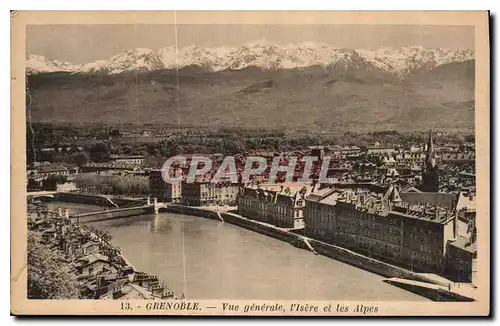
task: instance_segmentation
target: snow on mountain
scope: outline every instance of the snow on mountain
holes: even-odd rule
[[[94,73],[99,72],[111,74],[117,74],[129,71],[152,71],[162,69],[172,69],[190,66],[198,66],[209,71],[238,70],[246,67],[253,66],[268,70],[302,68],[318,65],[325,67],[329,67],[338,65],[362,70],[388,73],[402,78],[413,72],[432,69],[440,65],[453,62],[460,62],[474,59],[473,51],[466,49],[453,50],[437,48],[425,48],[416,46],[397,48],[384,47],[370,50],[353,50],[338,48],[325,44],[310,42],[305,42],[298,44],[277,45],[264,40],[260,40],[233,48],[229,47],[204,48],[194,45],[177,49],[172,46],[155,51],[148,49],[138,49],[128,50],[107,60],[102,60],[79,66],[57,61],[52,61],[39,56],[30,56],[26,65],[35,72],[61,71],[73,71],[77,73]]]
[[[149,49],[138,48],[125,51],[125,52],[117,55],[108,60],[101,60],[83,65],[76,73],[85,72],[85,73],[94,72],[103,72],[111,74],[117,74],[128,71],[150,71],[164,69],[165,67],[159,53]]]
[[[42,73],[53,72],[60,71],[71,72],[75,71],[79,69],[79,65],[74,65],[66,61],[52,60],[39,55],[29,55],[26,59],[26,72],[28,75]]]
[[[399,77],[403,77],[413,72],[425,69],[429,70],[440,65],[453,62],[461,62],[474,59],[474,55],[473,51],[466,49],[453,50],[437,48],[427,48],[412,46],[413,47],[391,48],[384,47],[373,50],[357,50],[364,58],[384,71],[392,73]]]
[[[232,48],[221,47],[217,48],[203,48],[194,45],[178,49],[171,47],[164,48],[158,51],[159,54],[166,68],[172,69],[195,65],[211,71],[217,71],[226,69],[225,60],[234,49]]]

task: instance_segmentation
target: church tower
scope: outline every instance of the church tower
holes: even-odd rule
[[[426,155],[422,170],[422,185],[421,190],[425,192],[438,192],[439,188],[439,183],[438,168],[435,157],[433,141],[432,132],[433,131],[429,131],[429,136],[427,146]]]

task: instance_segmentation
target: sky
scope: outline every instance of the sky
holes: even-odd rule
[[[303,42],[322,42],[339,48],[358,49],[370,49],[382,47],[394,47],[411,46],[436,47],[455,49],[460,48],[474,48],[474,28],[469,26],[373,25],[287,25],[280,24],[272,25],[183,25],[177,24],[177,40],[179,47],[194,45],[204,47],[235,46],[263,39],[275,44],[297,44]],[[156,25],[110,25],[78,25],[29,25],[26,32],[27,54],[41,55],[54,60],[63,60],[76,64],[86,63],[106,59],[132,48],[147,48],[155,50],[176,44],[176,29],[174,24]]]

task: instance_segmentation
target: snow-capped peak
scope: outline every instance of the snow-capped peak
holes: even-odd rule
[[[105,72],[111,74],[118,74],[127,71],[131,71],[142,70],[149,71],[163,69],[165,68],[160,54],[150,49],[140,48],[127,50],[120,54],[114,56],[108,60],[101,60],[83,65],[76,73],[85,72],[85,73],[92,72]]]
[[[61,72],[70,72],[78,70],[80,66],[79,65],[75,65],[65,61],[55,60],[51,60],[43,56],[39,55],[28,55],[26,59],[26,72],[28,75],[42,73],[63,71]]]
[[[419,46],[406,46],[408,47],[396,48],[384,47],[373,50],[357,50],[365,59],[384,71],[403,77],[414,71],[427,68],[433,68],[440,65],[453,62],[460,62],[474,59],[474,54],[472,50],[466,49],[453,50],[440,48],[426,48]]]

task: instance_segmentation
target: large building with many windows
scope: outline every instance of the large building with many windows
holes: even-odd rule
[[[448,242],[456,238],[456,215],[445,207],[426,205],[414,205],[403,202],[396,185],[391,185],[385,194],[379,194],[349,190],[342,190],[322,189],[312,194],[306,199],[304,235],[348,248],[369,256],[382,259],[418,271],[425,271],[442,272],[445,265],[445,258]]]
[[[198,181],[193,183],[187,182],[182,182],[182,200],[184,204],[192,206],[201,206],[224,205],[235,205],[236,203],[239,190],[238,183],[222,182]]]
[[[245,187],[240,194],[238,198],[238,212],[246,217],[278,226],[284,228],[304,228],[304,217],[305,199],[310,194],[313,187],[309,185],[301,183],[288,183],[286,184],[273,184],[251,185]]]

